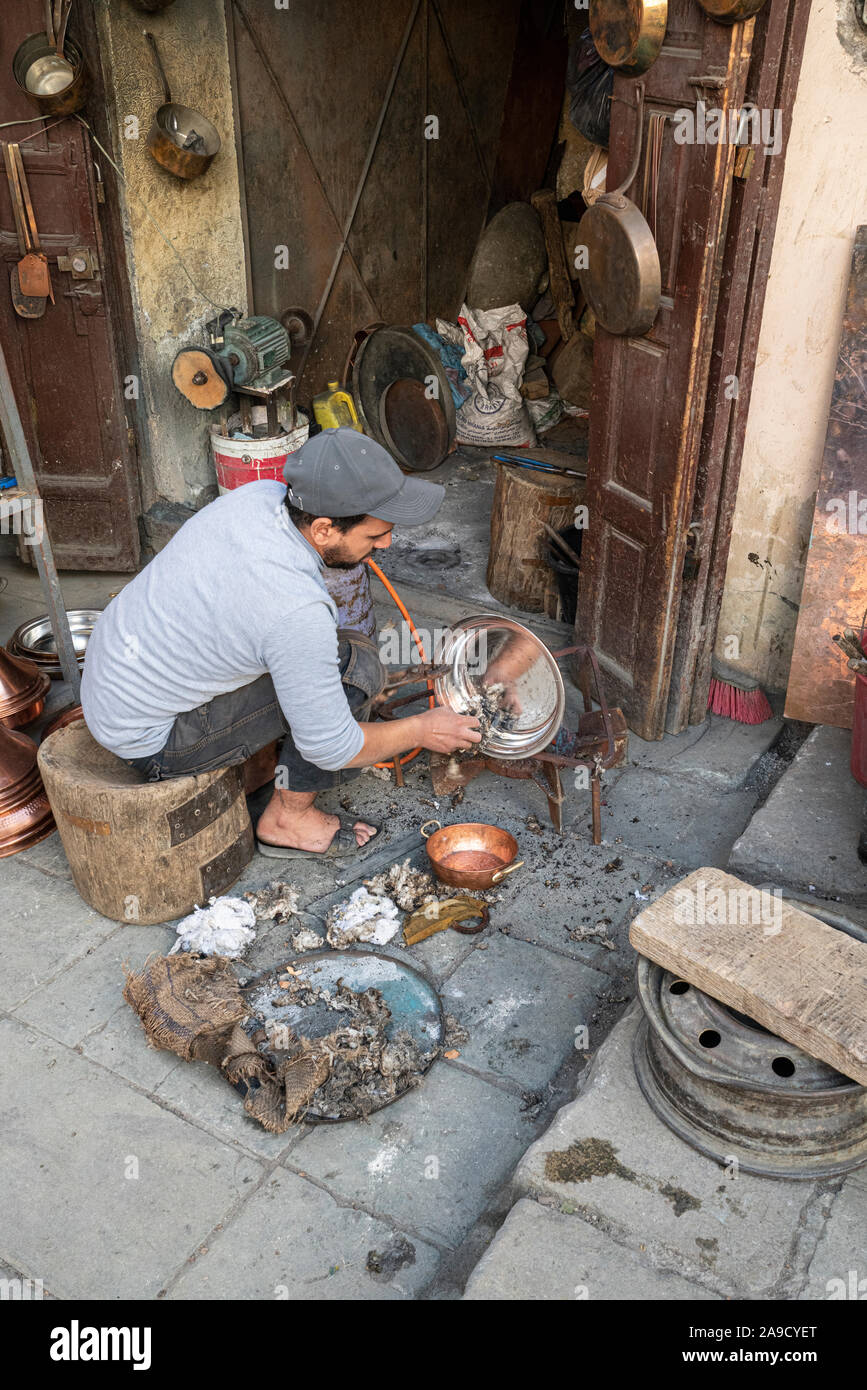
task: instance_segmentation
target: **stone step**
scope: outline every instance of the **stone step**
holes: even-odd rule
[[[856,854],[866,791],[850,775],[851,731],[827,726],[817,726],[800,748],[763,807],[755,813],[741,837],[734,843],[728,865],[731,872],[752,882],[795,888],[828,900],[867,905],[867,869]]]

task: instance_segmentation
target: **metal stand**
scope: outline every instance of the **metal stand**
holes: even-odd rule
[[[18,486],[0,494],[0,526],[15,516],[23,519],[26,529],[27,543],[32,546],[56,644],[59,662],[76,704],[80,698],[80,672],[55,564],[45,517],[43,501],[39,493],[29,451],[3,350],[0,343],[0,418],[6,445]]]

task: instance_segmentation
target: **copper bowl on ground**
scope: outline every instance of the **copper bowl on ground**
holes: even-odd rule
[[[448,885],[477,891],[491,889],[522,865],[523,861],[515,862],[518,851],[517,841],[510,833],[498,827],[484,823],[460,823],[444,827],[436,820],[428,820],[421,828],[431,866],[437,878]],[[439,827],[434,833],[424,834],[431,824]]]

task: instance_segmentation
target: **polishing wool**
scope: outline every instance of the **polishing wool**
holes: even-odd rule
[[[359,887],[346,902],[338,905],[330,912],[327,921],[327,940],[331,946],[338,949],[346,947],[358,941],[371,942],[377,945],[385,945],[399,930],[399,914],[397,906],[389,898],[371,893],[364,887]]]
[[[293,933],[288,940],[293,951],[299,953],[322,948],[325,944],[323,938],[315,931],[310,928],[302,927]]]
[[[206,956],[217,955],[237,959],[257,936],[253,928],[256,918],[250,904],[238,898],[228,897],[211,898],[206,908],[195,907],[193,912],[175,927],[179,938],[168,954],[184,951]]]

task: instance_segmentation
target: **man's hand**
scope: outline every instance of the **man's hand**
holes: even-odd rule
[[[443,753],[449,753],[470,748],[481,741],[479,721],[475,716],[458,714],[445,707],[435,706],[416,717],[420,732],[419,743],[427,750]]]

